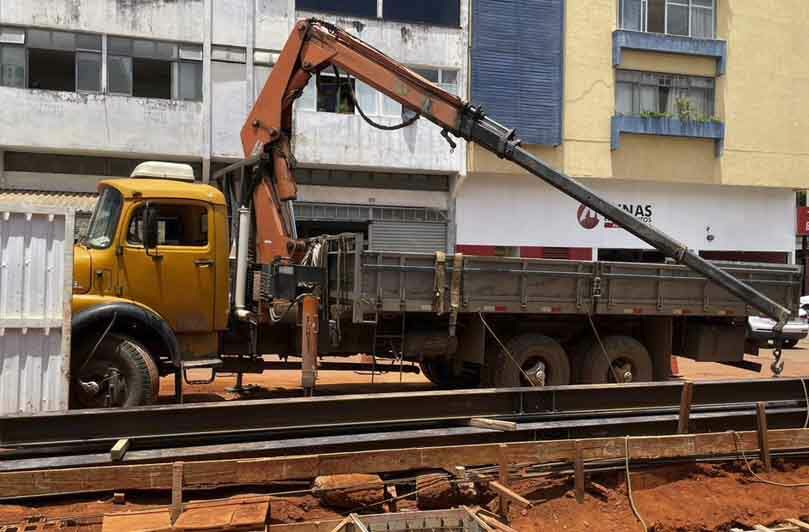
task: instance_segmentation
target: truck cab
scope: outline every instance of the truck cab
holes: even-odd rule
[[[71,369],[74,383],[71,403],[80,407],[121,406],[149,403],[157,397],[159,375],[173,372],[181,359],[213,357],[218,351],[218,332],[228,327],[228,233],[227,210],[223,194],[214,187],[194,182],[191,166],[175,163],[147,162],[139,165],[129,178],[106,180],[99,183],[100,197],[86,236],[75,245],[72,300],[73,350]]]

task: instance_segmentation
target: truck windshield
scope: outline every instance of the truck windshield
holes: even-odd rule
[[[113,240],[119,217],[123,201],[121,193],[113,188],[105,188],[102,192],[91,220],[85,242],[88,247],[96,249],[105,249],[109,247]]]

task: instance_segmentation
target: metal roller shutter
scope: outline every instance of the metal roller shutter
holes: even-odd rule
[[[370,224],[369,246],[372,251],[395,251],[432,253],[447,250],[447,223],[413,222],[397,222],[375,221]]]

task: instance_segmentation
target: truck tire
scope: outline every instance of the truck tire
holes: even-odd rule
[[[793,339],[785,339],[783,342],[783,348],[787,349],[791,349],[795,347],[797,345],[798,341],[799,340]]]
[[[562,347],[555,339],[539,334],[530,333],[520,335],[510,340],[506,345],[513,358],[509,357],[502,349],[497,349],[491,370],[492,386],[499,387],[536,386],[538,385],[555,386],[570,384],[570,364],[567,355]],[[540,382],[537,372],[544,369],[544,382]],[[526,378],[526,372],[531,379]]]
[[[464,372],[460,375],[453,375],[448,361],[443,359],[427,359],[420,362],[419,365],[424,376],[431,382],[437,386],[443,388],[454,388],[477,387],[480,383],[480,377],[470,370]]]
[[[595,339],[590,337],[585,337],[568,346],[566,350],[571,368],[571,384],[579,384],[583,382],[582,377],[582,368]]]
[[[581,381],[585,384],[593,384],[623,382],[644,382],[653,380],[653,368],[651,358],[647,350],[643,344],[634,338],[628,336],[616,335],[603,338],[604,350],[597,341],[591,347],[582,362],[581,373]]]
[[[143,345],[129,337],[112,333],[105,337],[89,360],[84,356],[76,357],[76,362],[71,369],[73,377],[71,384],[71,408],[100,408],[108,406],[108,397],[110,407],[130,407],[154,403],[159,392],[159,378],[156,364]],[[94,340],[91,345],[82,351],[88,354],[96,344]],[[110,388],[112,382],[117,382],[117,386]]]
[[[152,384],[152,403],[157,403],[159,398],[160,388],[159,380],[160,376],[159,370],[155,359],[143,348],[145,354],[144,359],[149,375],[150,381]]]

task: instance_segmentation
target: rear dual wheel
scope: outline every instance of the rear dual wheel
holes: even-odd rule
[[[480,383],[480,377],[479,370],[474,370],[471,368],[463,368],[460,375],[456,375],[449,360],[437,358],[423,360],[419,364],[420,368],[424,376],[435,385],[444,388],[458,388],[477,387]]]
[[[605,337],[602,342],[590,341],[579,344],[569,356],[557,341],[545,335],[529,333],[520,335],[506,343],[507,352],[500,347],[491,359],[491,384],[496,387],[537,386],[557,386],[571,384],[571,367],[576,370],[576,381],[586,384],[642,382],[653,380],[653,368],[650,355],[641,342],[629,336],[617,335]]]
[[[584,348],[578,358],[580,365],[580,381],[585,384],[643,382],[653,380],[653,368],[651,358],[648,351],[642,343],[629,336],[615,335],[605,337],[601,344],[597,341],[588,343],[588,347]]]
[[[528,333],[517,336],[506,343],[506,350],[500,348],[492,358],[491,377],[491,384],[496,387],[539,386],[556,386],[570,384],[570,365],[567,355],[561,345],[554,339],[544,335],[532,333]]]

